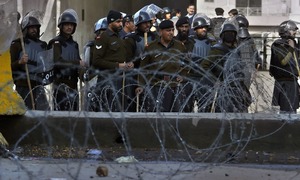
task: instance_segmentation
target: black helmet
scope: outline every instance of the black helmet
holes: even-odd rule
[[[278,31],[280,36],[283,37],[290,37],[291,35],[289,31],[292,30],[296,31],[297,29],[298,31],[298,28],[295,22],[291,20],[287,20],[289,21],[285,21],[280,24]]]
[[[70,23],[74,24],[74,32],[73,30],[72,34],[75,32],[77,24],[77,20],[75,16],[71,13],[66,11],[62,13],[59,18],[58,23],[58,28],[61,29],[62,29],[62,25],[65,23]]]
[[[207,27],[208,28],[210,24],[209,24],[205,18],[201,17],[197,17],[193,22],[193,26],[192,26],[194,30],[201,27]]]
[[[138,11],[140,12],[135,13],[134,18],[134,23],[136,26],[141,23],[146,22],[151,22],[152,20],[150,16],[147,12],[142,11]]]
[[[234,34],[237,34],[237,30],[235,26],[233,24],[229,23],[224,23],[222,26],[220,33],[220,37],[222,38],[223,33],[225,32],[232,31],[236,33]]]
[[[39,29],[41,26],[41,25],[38,19],[32,16],[25,16],[22,21],[21,24],[21,28],[23,32],[26,28],[27,28],[31,26],[38,26]]]
[[[239,38],[244,39],[250,38],[250,35],[248,29],[245,27],[240,27],[238,31],[238,34],[237,34]]]
[[[238,15],[236,16],[236,20],[238,23],[239,27],[244,27],[248,28],[249,27],[249,23],[246,17],[242,15]]]

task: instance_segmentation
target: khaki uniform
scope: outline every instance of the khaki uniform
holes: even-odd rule
[[[106,31],[102,33],[100,38],[95,40],[94,55],[92,63],[92,64],[96,69],[103,70],[109,70],[113,72],[117,70],[119,67],[119,63],[124,63],[126,60],[126,50],[122,39],[119,38],[118,34],[117,34],[113,32],[109,29],[106,30]]]
[[[109,28],[106,31],[102,33],[100,38],[96,39],[94,48],[93,53],[94,53],[92,63],[92,65],[95,70],[99,70],[96,91],[97,94],[101,100],[100,111],[126,111],[126,97],[124,93],[123,84],[127,84],[126,83],[125,75],[123,71],[119,69],[119,63],[123,63],[126,62],[126,51],[123,40],[119,38],[119,34],[112,32]]]
[[[183,71],[184,66],[183,62],[186,61],[185,57],[186,53],[186,49],[182,43],[174,39],[170,43],[168,48],[161,44],[160,39],[158,39],[148,45],[145,50],[145,57],[142,57],[141,64],[140,68],[144,75],[139,77],[139,85],[144,87],[145,101],[145,107],[144,107],[146,111],[162,111],[166,112],[175,111],[180,111],[180,103],[177,98],[179,94],[178,91],[178,86],[181,84],[175,79],[179,76],[185,76],[187,71]]]

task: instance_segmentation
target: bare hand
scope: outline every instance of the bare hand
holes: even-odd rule
[[[80,66],[85,67],[85,62],[82,60],[80,60]]]
[[[134,65],[132,62],[124,63],[126,62],[122,63],[119,63],[119,68],[126,70],[129,70],[133,69]]]
[[[128,62],[130,63],[126,63],[126,69],[129,70],[133,69],[134,67],[134,63],[132,62]]]
[[[179,75],[176,79],[177,82],[181,83],[183,80],[184,79],[180,76]]]
[[[28,55],[27,54],[23,54],[21,58],[18,62],[20,64],[26,64],[28,61]]]
[[[138,95],[142,93],[143,92],[143,88],[142,87],[138,87],[135,89],[135,93]]]
[[[290,47],[291,46],[293,48],[295,48],[295,44],[294,40],[288,39],[288,43]]]

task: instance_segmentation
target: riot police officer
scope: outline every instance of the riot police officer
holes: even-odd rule
[[[194,83],[193,84],[193,89],[195,96],[195,100],[197,104],[199,113],[200,112],[205,112],[209,111],[209,107],[207,103],[207,99],[209,95],[209,93],[213,84],[210,78],[207,78],[204,74],[203,70],[200,68],[200,63],[205,59],[206,59],[208,55],[212,45],[216,44],[216,40],[208,37],[208,33],[209,27],[210,25],[205,17],[198,17],[194,19],[192,27],[195,33],[194,38],[194,43],[193,48],[191,54],[191,58],[193,63],[191,67],[190,74],[189,74]]]
[[[67,9],[60,16],[58,21],[59,35],[49,41],[48,45],[48,49],[52,49],[54,54],[54,64],[55,78],[53,83],[53,87],[54,91],[53,96],[54,110],[66,111],[68,110],[75,111],[79,109],[79,101],[77,84],[79,75],[80,66],[84,66],[84,62],[80,59],[78,43],[74,41],[72,35],[75,33],[77,24],[77,15],[75,11],[71,9]]]
[[[11,58],[11,64],[13,75],[14,82],[16,86],[17,91],[21,96],[23,98],[28,109],[45,110],[49,110],[49,105],[46,96],[43,84],[43,73],[44,66],[40,66],[43,64],[42,60],[44,60],[44,63],[50,63],[45,59],[39,59],[39,55],[46,51],[47,46],[46,42],[40,40],[40,29],[41,25],[38,19],[29,15],[23,18],[21,25],[22,32],[24,36],[23,41],[20,38],[13,41],[10,48]],[[28,70],[30,82],[30,87],[27,81],[26,67]],[[24,43],[24,49],[22,49],[21,41],[25,42]],[[32,101],[30,92],[33,96],[33,103]]]
[[[164,7],[163,10],[163,20],[170,20],[172,18],[171,15],[172,12],[170,8],[168,7]]]
[[[295,40],[295,36],[298,28],[293,20],[283,21],[279,26],[278,32],[281,38],[277,40],[272,44],[271,49],[271,55],[270,68],[269,70],[271,75],[275,80],[274,89],[273,94],[272,105],[276,106],[280,106],[280,113],[296,113],[296,111],[299,107],[299,85],[297,82],[299,75],[299,59],[297,51],[297,44]]]
[[[213,46],[208,54],[208,58],[203,60],[201,63],[201,65],[206,72],[206,75],[211,73],[213,75],[208,78],[214,81],[215,85],[214,92],[210,93],[210,98],[207,99],[211,104],[211,112],[247,112],[249,106],[251,102],[251,97],[250,93],[248,89],[244,83],[244,79],[243,68],[245,67],[244,63],[241,59],[237,50],[236,49],[237,33],[237,29],[233,24],[229,23],[225,23],[222,28],[220,35],[222,41]]]
[[[241,58],[245,63],[244,73],[245,77],[245,84],[249,90],[249,88],[250,88],[252,76],[255,72],[260,66],[261,63],[262,65],[262,60],[260,56],[256,47],[256,45],[253,39],[250,35],[247,27],[240,27],[238,31],[238,50]]]
[[[150,16],[147,12],[142,11],[138,12],[137,12],[134,16],[134,22],[136,26],[137,27],[135,32],[130,34],[129,35],[125,37],[125,41],[124,41],[126,48],[128,59],[128,61],[134,62],[134,67],[137,71],[138,67],[139,69],[141,58],[143,55],[145,47],[159,37],[156,33],[150,31],[151,23],[152,20]],[[128,111],[136,111],[138,107],[137,108],[136,100],[138,97],[137,98],[135,94],[135,90],[137,83],[137,74],[128,74],[127,77],[127,82],[128,86],[127,91],[130,98],[131,99],[127,99],[131,102],[130,103]]]

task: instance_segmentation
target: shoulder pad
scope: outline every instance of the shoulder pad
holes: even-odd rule
[[[214,45],[213,44],[212,49],[222,50],[221,51],[225,52],[229,52],[228,48],[224,47],[222,44],[218,43]]]
[[[16,39],[11,42],[11,44],[20,43],[20,38]]]
[[[131,33],[125,36],[125,39],[130,38],[134,39],[134,41],[139,42],[141,41],[141,36],[140,36],[135,32],[136,33]]]
[[[94,44],[94,41],[90,41],[86,43],[88,44],[84,45],[90,47],[94,46],[95,42]]]

